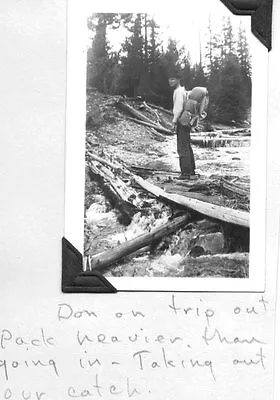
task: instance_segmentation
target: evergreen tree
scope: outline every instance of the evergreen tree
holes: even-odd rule
[[[111,13],[99,13],[97,14],[93,14],[88,20],[88,28],[96,33],[95,34],[92,44],[92,48],[88,52],[87,77],[87,85],[95,87],[102,92],[107,93],[109,90],[109,85],[108,78],[110,74],[110,48],[107,39],[107,30],[108,26],[112,26],[113,29],[119,28],[121,19],[119,14]]]
[[[246,94],[246,103],[249,110],[251,106],[252,81],[251,80],[251,59],[248,42],[244,26],[240,23],[238,34],[237,51],[237,55],[239,62],[244,91]]]
[[[251,77],[251,57],[250,55],[248,42],[245,29],[241,22],[239,28],[238,35],[237,50],[237,54],[241,69],[242,73],[247,77]]]
[[[178,42],[169,37],[166,51],[161,54],[160,61],[160,67],[161,95],[166,99],[164,106],[171,109],[172,103],[172,92],[169,87],[168,80],[169,74],[174,72],[175,70],[182,73],[182,68],[184,52],[184,48],[178,48]]]
[[[210,75],[214,65],[214,36],[212,27],[212,23],[210,15],[209,15],[208,19],[207,32],[208,36],[208,40],[206,44],[206,52],[205,54],[206,66],[208,70],[208,74]]]
[[[149,101],[153,102],[156,104],[161,104],[164,100],[161,93],[162,86],[166,85],[162,78],[162,71],[160,61],[161,54],[163,51],[161,47],[161,42],[158,36],[158,31],[159,27],[156,22],[152,17],[149,21],[149,30],[150,32],[148,46],[148,53],[149,75],[149,81],[150,85],[149,96]]]
[[[149,57],[149,64],[152,66],[158,63],[158,62],[160,55],[160,50],[161,42],[158,38],[158,34],[157,30],[160,28],[152,17],[149,22],[150,34],[150,40],[148,45]]]
[[[222,31],[223,39],[222,45],[223,53],[223,57],[225,57],[228,55],[234,54],[235,52],[235,44],[234,40],[233,29],[231,19],[229,16],[227,19],[224,19],[223,27]]]
[[[143,66],[142,71],[140,76],[140,80],[138,88],[138,94],[144,97],[145,98],[147,97],[150,90],[150,85],[149,64],[148,43],[148,30],[149,22],[148,17],[146,12],[143,16],[143,28],[144,32],[143,43]]]
[[[195,79],[194,74],[194,70],[191,65],[191,59],[189,51],[186,56],[183,58],[183,62],[181,76],[181,82],[184,87],[188,90],[194,87],[194,81]]]
[[[244,90],[240,67],[237,56],[229,53],[224,61],[224,65],[220,73],[220,80],[218,96],[216,101],[217,113],[217,120],[227,123],[232,123],[244,121],[246,118],[247,112],[246,95]]]
[[[122,58],[123,72],[122,86],[125,93],[130,96],[135,96],[139,94],[139,87],[141,76],[144,70],[143,49],[144,44],[144,40],[142,34],[142,21],[141,14],[137,14],[134,19],[132,28],[131,29],[132,35],[128,38],[126,38],[125,42],[122,47],[122,49],[125,54]]]
[[[207,84],[207,83],[203,67],[202,68],[202,63],[198,63],[194,65],[193,70],[193,86],[201,86],[205,87]]]
[[[208,89],[209,93],[210,100],[208,108],[208,120],[214,119],[218,112],[217,105],[219,101],[220,79],[220,73],[222,66],[223,62],[224,52],[222,44],[223,42],[222,37],[220,32],[214,32],[210,16],[209,15],[208,26],[208,40],[206,46],[206,52],[205,56],[206,62],[206,72],[205,76],[206,80],[206,85]]]

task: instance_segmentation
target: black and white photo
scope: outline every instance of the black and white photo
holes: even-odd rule
[[[254,278],[255,271],[252,262],[265,254],[259,246],[259,256],[254,255],[256,244],[263,233],[252,233],[252,211],[257,191],[260,199],[264,197],[264,184],[259,170],[265,170],[265,136],[255,145],[259,132],[254,129],[254,113],[261,111],[265,120],[265,101],[261,103],[253,98],[255,83],[262,81],[265,88],[265,76],[257,71],[254,75],[253,49],[261,46],[251,34],[250,18],[233,15],[221,1],[199,1],[190,6],[188,18],[176,9],[150,10],[146,12],[100,12],[89,2],[84,11],[83,50],[86,65],[83,71],[84,109],[84,181],[83,272],[96,271],[110,281],[130,282],[128,288],[173,289],[188,290],[205,284],[210,288],[218,282],[227,291],[240,285],[240,290]],[[257,274],[258,285],[263,286],[264,264]],[[259,208],[259,229],[262,229],[264,210]]]

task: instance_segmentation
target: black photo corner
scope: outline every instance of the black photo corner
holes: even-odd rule
[[[63,293],[115,293],[118,291],[102,274],[93,271],[87,272],[83,272],[83,256],[66,238],[62,238],[62,281],[61,288]],[[219,0],[235,15],[251,16],[251,31],[264,46],[265,46],[269,52],[271,49],[272,15],[273,0]]]

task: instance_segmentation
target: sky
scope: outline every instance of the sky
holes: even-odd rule
[[[201,41],[202,53],[207,40],[207,34],[206,34],[209,16],[210,16],[213,28],[215,32],[221,30],[222,18],[230,16],[232,21],[234,32],[238,30],[239,25],[241,20],[247,32],[250,40],[251,32],[250,28],[251,16],[241,16],[233,15],[220,0],[178,0],[175,4],[175,6],[171,6],[172,3],[160,3],[160,8],[157,2],[153,2],[145,7],[136,6],[131,4],[125,6],[122,1],[118,3],[118,7],[109,4],[110,2],[103,2],[103,7],[99,5],[94,7],[92,1],[87,1],[86,9],[87,17],[93,13],[98,12],[145,12],[154,16],[155,20],[160,26],[160,37],[163,41],[163,45],[165,46],[169,37],[177,40],[180,46],[184,46],[190,54],[192,62],[198,62],[200,53],[199,48],[199,44]],[[114,49],[119,50],[119,44],[123,41],[126,31],[120,29],[108,35],[109,40]],[[89,37],[92,37],[92,33],[89,33]]]

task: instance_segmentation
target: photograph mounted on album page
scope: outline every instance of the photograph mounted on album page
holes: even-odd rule
[[[239,9],[235,1],[197,0],[188,4],[188,16],[166,6],[141,10],[134,7],[113,7],[105,3],[101,6],[89,1],[82,4],[69,0],[67,23],[67,69],[65,233],[62,244],[62,291],[67,292],[170,291],[262,292],[265,288],[266,133],[267,111],[267,78],[270,22],[263,27],[256,22],[262,10],[255,10],[253,1],[247,1],[247,9]]]

